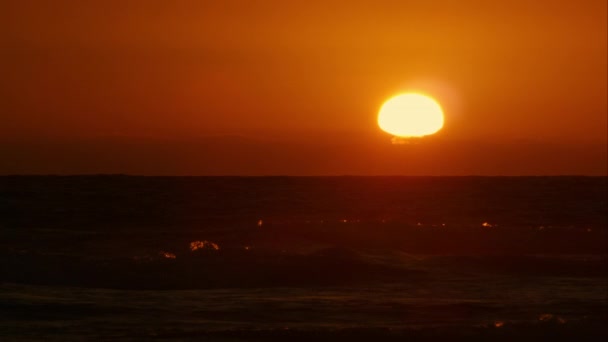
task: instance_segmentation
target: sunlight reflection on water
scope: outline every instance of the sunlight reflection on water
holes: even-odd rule
[[[205,240],[201,241],[199,240],[195,240],[197,241],[192,241],[190,244],[190,249],[191,251],[202,250],[216,250],[216,251],[220,249],[219,245],[213,242],[212,242]]]

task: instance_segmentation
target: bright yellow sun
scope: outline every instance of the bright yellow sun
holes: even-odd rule
[[[378,116],[378,125],[384,131],[398,137],[421,137],[435,133],[443,127],[444,119],[442,108],[435,100],[427,96],[415,93],[407,93],[395,96],[386,101],[380,109]]]

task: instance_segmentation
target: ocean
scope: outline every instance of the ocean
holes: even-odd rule
[[[260,340],[455,340],[604,340],[608,335],[608,177],[149,177],[114,175],[91,176],[0,176],[0,340],[113,340],[239,341]]]

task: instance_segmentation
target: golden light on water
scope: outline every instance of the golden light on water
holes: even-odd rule
[[[384,131],[397,137],[408,138],[417,138],[433,134],[437,132],[443,127],[444,121],[443,110],[437,101],[428,96],[416,93],[407,93],[395,96],[386,101],[379,110],[378,117],[378,125]]]
[[[169,259],[176,259],[176,255],[174,253],[162,251],[158,253],[164,258]]]
[[[206,240],[202,241],[198,240],[196,241],[192,241],[189,246],[191,251],[202,250],[219,250],[220,248],[218,244]]]

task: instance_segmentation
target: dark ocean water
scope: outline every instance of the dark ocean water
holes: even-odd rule
[[[181,340],[342,340],[395,339],[432,340],[448,338],[594,340],[608,337],[604,323],[608,316],[608,182],[606,177],[254,177],[138,177],[118,176],[26,177],[0,177],[0,340],[75,340],[105,338],[132,340],[170,339]]]

